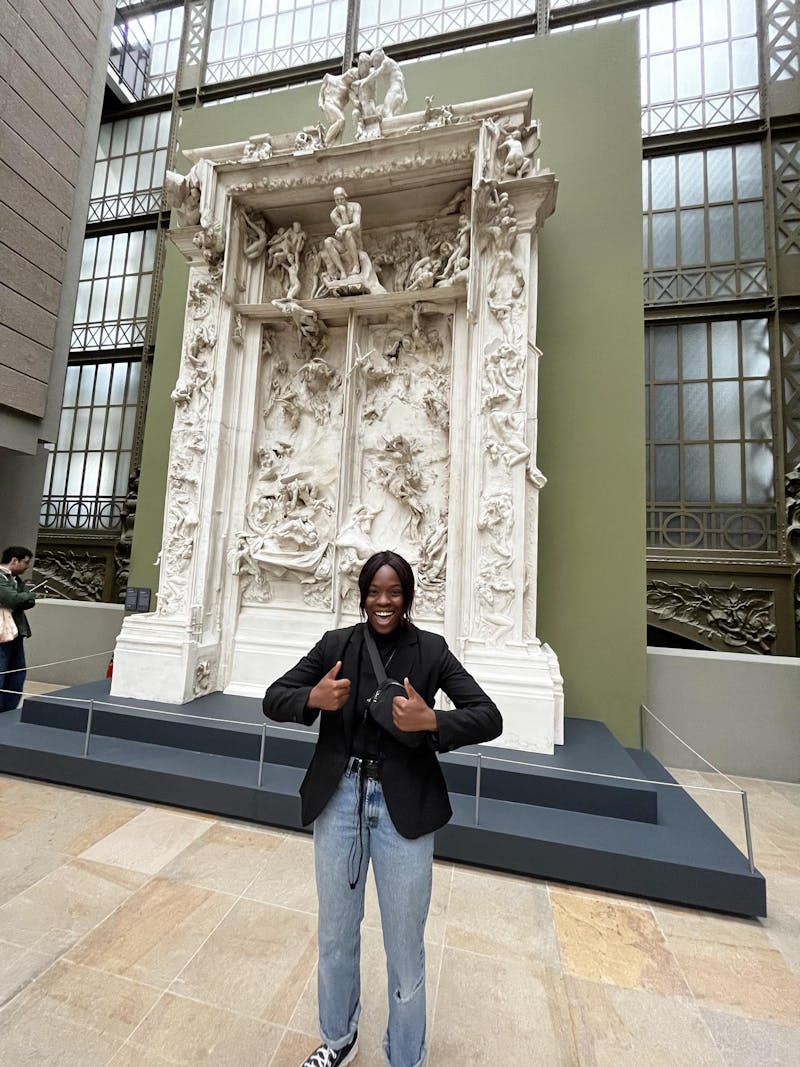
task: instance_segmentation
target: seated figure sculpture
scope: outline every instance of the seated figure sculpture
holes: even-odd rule
[[[325,238],[321,254],[326,266],[321,281],[326,290],[336,295],[367,293],[384,293],[385,289],[378,280],[369,257],[362,247],[361,230],[361,204],[348,200],[344,187],[338,187],[334,189],[335,206],[329,215],[336,231],[333,236]]]

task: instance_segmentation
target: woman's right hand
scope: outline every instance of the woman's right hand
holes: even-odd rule
[[[327,711],[339,711],[349,698],[351,682],[347,679],[338,679],[338,674],[342,665],[341,661],[337,661],[333,668],[313,687],[309,695],[307,707]]]

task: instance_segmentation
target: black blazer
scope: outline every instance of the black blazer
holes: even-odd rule
[[[451,711],[435,711],[439,738],[410,749],[383,732],[381,739],[383,762],[381,781],[387,807],[396,830],[410,840],[438,829],[450,819],[452,811],[436,751],[445,752],[461,746],[491,740],[503,732],[500,711],[450,651],[443,637],[411,626],[398,631],[400,639],[391,665],[391,676],[401,681],[406,677],[431,708],[438,690],[444,691],[456,707]],[[309,653],[267,689],[263,702],[264,715],[278,722],[294,721],[310,725],[321,715],[318,739],[315,752],[300,789],[303,825],[309,825],[323,810],[339,784],[348,762],[354,728],[363,709],[355,708],[359,655],[363,642],[363,624],[327,632]],[[312,687],[341,659],[342,665],[338,677],[351,680],[351,696],[340,711],[322,711],[306,707]]]

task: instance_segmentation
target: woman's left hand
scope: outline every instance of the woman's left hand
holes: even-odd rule
[[[396,696],[393,700],[392,713],[394,725],[402,731],[409,732],[421,730],[436,731],[438,727],[434,711],[428,706],[406,676],[404,683],[407,697]]]

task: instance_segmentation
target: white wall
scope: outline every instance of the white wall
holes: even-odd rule
[[[33,634],[26,642],[26,659],[28,666],[28,678],[32,681],[75,684],[104,678],[108,664],[125,612],[121,605],[79,602],[42,598],[27,615]],[[104,653],[91,658],[35,670],[38,665],[88,656],[94,653]]]
[[[800,781],[800,658],[778,657],[648,648],[648,707],[703,756],[727,773],[793,782]],[[704,765],[659,726],[646,716],[646,746],[664,765],[704,770]]]

